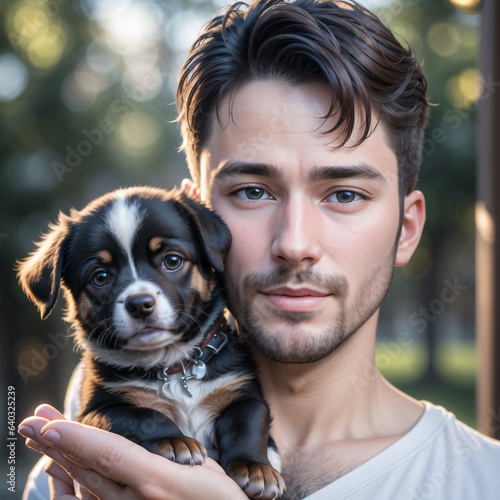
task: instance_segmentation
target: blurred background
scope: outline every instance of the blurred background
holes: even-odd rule
[[[18,286],[12,269],[16,259],[25,257],[59,211],[68,212],[71,207],[80,209],[92,199],[112,189],[139,184],[172,188],[188,175],[183,154],[178,152],[181,141],[176,123],[175,91],[178,74],[188,49],[202,26],[227,0],[2,0],[0,9],[0,350],[2,357],[1,388],[15,387],[17,423],[43,401],[62,409],[65,387],[78,358],[61,317],[62,303],[44,323]],[[424,238],[410,264],[396,272],[391,292],[383,306],[376,359],[383,373],[398,387],[419,398],[442,404],[475,427],[475,391],[476,369],[475,327],[474,216],[476,148],[476,110],[480,96],[486,97],[496,83],[482,77],[477,68],[481,2],[476,0],[368,0],[360,2],[376,11],[404,42],[412,45],[427,75],[432,110],[424,147],[424,158],[419,186],[427,197],[428,217]],[[16,495],[20,498],[26,475],[38,457],[19,440],[16,453],[17,482]],[[7,429],[6,412],[2,398],[1,429]]]

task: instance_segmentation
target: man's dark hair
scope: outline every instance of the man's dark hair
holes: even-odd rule
[[[385,127],[389,144],[398,159],[400,196],[407,194],[415,188],[421,160],[424,130],[427,118],[426,80],[413,52],[403,47],[374,14],[352,1],[337,2],[332,0],[255,0],[248,6],[241,2],[230,6],[224,14],[216,16],[208,23],[191,48],[180,76],[177,94],[177,103],[185,150],[192,179],[199,184],[200,180],[199,153],[209,139],[215,116],[220,121],[218,110],[220,100],[246,83],[274,78],[291,84],[323,83],[332,89],[332,101],[327,117],[336,117],[335,125],[329,132],[337,131],[344,146],[353,133],[357,113],[364,118],[365,124],[362,136],[356,144],[365,140],[374,126],[374,115]]]

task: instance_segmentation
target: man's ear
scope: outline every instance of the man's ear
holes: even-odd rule
[[[201,191],[199,187],[190,179],[186,178],[182,180],[181,185],[180,191],[188,197],[198,202],[202,201],[201,200]]]
[[[395,266],[404,266],[410,259],[418,245],[421,237],[425,221],[425,200],[422,192],[416,190],[404,197],[404,208],[402,225],[396,253]]]

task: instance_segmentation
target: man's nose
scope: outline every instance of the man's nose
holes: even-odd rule
[[[275,221],[274,238],[271,249],[272,258],[281,264],[286,264],[294,266],[305,264],[313,265],[320,260],[322,253],[321,241],[322,233],[321,215],[316,207],[308,200],[291,200],[282,205],[278,211]]]

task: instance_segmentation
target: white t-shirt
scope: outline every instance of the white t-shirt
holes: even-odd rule
[[[495,500],[500,499],[500,442],[484,436],[456,419],[455,415],[440,407],[424,401],[425,411],[413,429],[396,442],[366,462],[320,490],[308,496],[305,500]]]
[[[305,500],[500,500],[500,442],[486,437],[457,420],[453,414],[440,407],[424,402],[425,410],[419,421],[406,435],[371,459],[325,487],[309,496]],[[49,500],[48,476],[44,472],[42,458],[31,473],[22,500]],[[81,368],[72,379],[65,406],[65,413],[68,417],[75,414]]]

